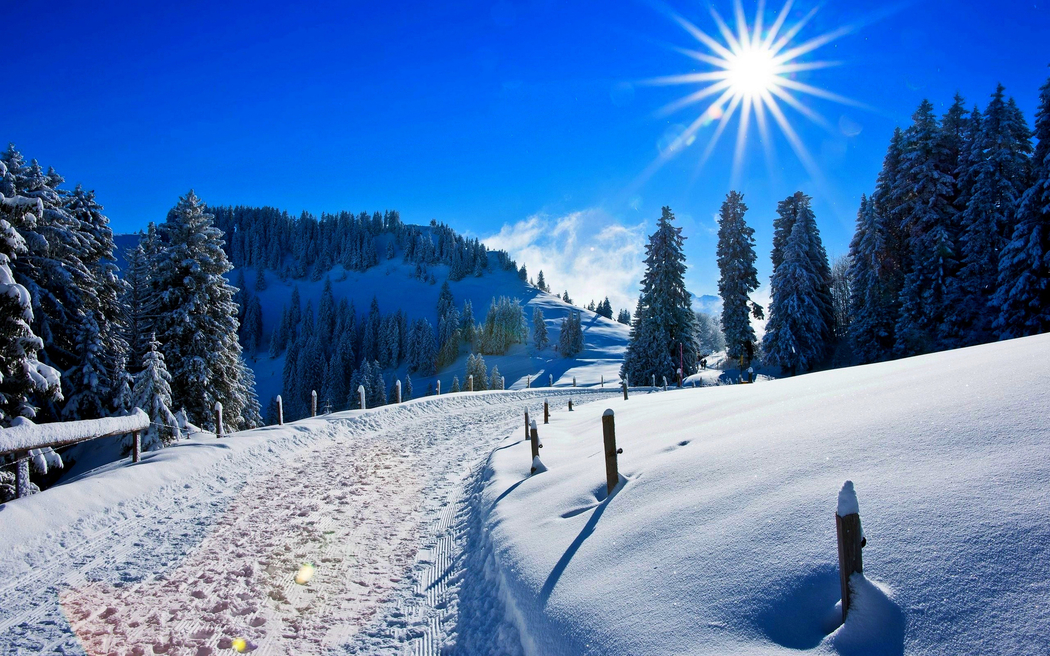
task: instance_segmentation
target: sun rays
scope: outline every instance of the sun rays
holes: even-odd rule
[[[820,177],[816,164],[785,112],[785,108],[820,127],[831,129],[829,122],[805,101],[817,99],[858,106],[850,99],[797,79],[798,74],[839,65],[836,61],[804,59],[820,48],[852,31],[852,27],[845,26],[806,40],[797,39],[816,13],[816,7],[790,25],[787,21],[794,0],[787,0],[770,25],[765,25],[765,0],[759,0],[753,22],[749,24],[740,0],[734,0],[734,27],[730,26],[712,6],[710,12],[715,30],[710,34],[680,15],[671,12],[671,18],[698,42],[691,48],[674,47],[676,51],[703,65],[708,70],[651,79],[648,84],[699,87],[665,106],[658,113],[661,118],[699,107],[699,112],[688,126],[684,127],[649,168],[648,174],[694,143],[704,146],[698,164],[698,170],[706,163],[733,120],[737,119],[731,183],[739,182],[753,119],[768,164],[772,170],[775,158],[772,129],[779,129],[810,176]],[[711,132],[709,136],[700,135],[702,130]]]

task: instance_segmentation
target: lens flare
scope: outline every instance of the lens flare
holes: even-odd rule
[[[305,563],[299,569],[295,577],[295,582],[300,585],[304,585],[312,579],[315,573],[315,567],[310,563]]]

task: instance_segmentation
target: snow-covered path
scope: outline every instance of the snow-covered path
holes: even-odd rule
[[[496,589],[483,581],[485,554],[463,553],[477,527],[468,502],[472,470],[521,419],[523,407],[540,410],[544,396],[560,407],[571,393],[579,403],[602,394],[577,389],[455,395],[366,412],[337,414],[299,427],[308,439],[262,444],[256,452],[230,456],[218,475],[208,470],[177,486],[169,484],[123,513],[105,513],[52,538],[40,564],[0,583],[0,653],[126,653],[211,654],[231,647],[239,637],[259,648],[256,653],[293,654],[340,653],[434,653],[469,644],[473,654],[484,644],[494,654],[520,650],[515,630],[508,624]],[[313,578],[303,586],[294,580],[306,562],[315,566]]]

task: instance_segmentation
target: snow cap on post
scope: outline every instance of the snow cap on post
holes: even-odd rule
[[[214,410],[218,411],[222,411],[223,407],[220,401],[216,401],[215,405],[214,406]]]
[[[613,409],[609,408],[603,413],[603,417],[606,416],[614,416],[614,412]]]
[[[537,423],[535,419],[532,419],[530,423],[532,429],[538,429]]]
[[[851,514],[859,514],[859,502],[855,491],[853,481],[847,480],[843,485],[838,496],[838,505],[836,514],[840,517],[845,517]]]

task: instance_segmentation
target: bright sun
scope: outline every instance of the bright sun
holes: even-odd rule
[[[699,89],[664,107],[660,114],[664,117],[701,102],[709,103],[691,124],[679,132],[675,142],[665,149],[663,159],[673,156],[698,140],[697,133],[702,129],[714,126],[699,166],[709,158],[732,117],[740,112],[733,167],[734,180],[738,178],[753,115],[771,168],[773,156],[768,119],[772,118],[810,174],[818,175],[815,164],[781,107],[785,105],[820,126],[831,129],[830,124],[818,113],[801,100],[804,95],[856,106],[856,102],[796,79],[799,73],[835,66],[838,62],[800,60],[806,55],[852,31],[852,26],[846,26],[796,44],[794,40],[818,10],[812,9],[791,26],[784,25],[795,1],[788,0],[770,26],[764,26],[764,0],[760,0],[753,24],[748,23],[740,0],[734,0],[735,30],[730,27],[712,6],[709,10],[722,40],[714,38],[680,15],[671,14],[672,18],[705,47],[707,51],[682,48],[675,49],[696,61],[711,67],[707,71],[656,78],[649,82],[660,85],[700,85]],[[657,160],[649,169],[661,165]]]

